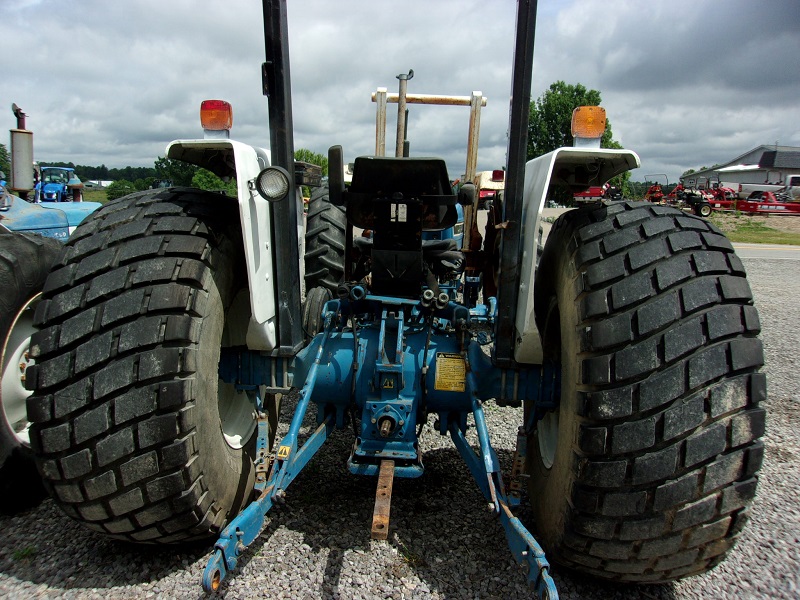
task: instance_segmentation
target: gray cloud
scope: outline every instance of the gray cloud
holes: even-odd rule
[[[28,113],[38,160],[121,166],[151,165],[171,139],[200,136],[198,106],[204,98],[223,98],[234,104],[234,137],[253,145],[268,146],[267,103],[259,91],[263,44],[261,4],[243,0],[215,3],[143,0],[63,2],[59,0],[4,0],[0,34],[7,50],[0,103],[0,128],[7,131],[15,125],[9,106],[14,101]],[[560,79],[600,90],[617,140],[640,154],[643,166],[633,176],[666,172],[673,181],[682,171],[728,160],[757,145],[777,142],[800,146],[800,16],[796,1],[700,0],[540,0],[537,26],[532,97],[537,98],[552,82]],[[324,153],[331,144],[342,144],[346,160],[374,151],[375,106],[369,96],[379,86],[396,92],[398,72],[416,71],[408,90],[415,93],[468,95],[478,89],[490,99],[481,116],[480,170],[504,165],[513,44],[515,3],[509,1],[411,0],[404,3],[358,0],[342,4],[320,0],[289,0],[289,15],[296,146]],[[441,155],[455,178],[464,168],[468,109],[412,106],[410,134],[413,153]],[[391,148],[394,138],[394,108],[392,104],[386,138]]]

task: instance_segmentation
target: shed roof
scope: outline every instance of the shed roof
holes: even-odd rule
[[[759,167],[763,168],[786,169],[800,169],[800,149],[795,148],[779,149],[777,150],[768,150],[763,153],[759,162]]]

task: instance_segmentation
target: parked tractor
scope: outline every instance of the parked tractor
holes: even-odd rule
[[[704,217],[710,216],[712,212],[711,204],[715,198],[709,192],[703,189],[693,188],[683,188],[679,189],[675,190],[679,206],[688,206],[694,214]]]
[[[39,170],[40,178],[35,190],[35,202],[59,202],[80,201],[82,197],[82,191],[84,186],[72,168],[42,166]]]
[[[715,201],[735,201],[737,197],[737,192],[732,188],[723,186],[718,182],[711,182],[711,186],[708,190],[713,196]]]
[[[622,189],[618,186],[607,183],[601,186],[592,186],[585,190],[573,194],[573,199],[576,204],[591,202],[596,202],[604,200],[623,200],[623,194]],[[657,202],[658,200],[653,199],[649,201]]]
[[[605,190],[603,186],[600,185],[596,186],[592,186],[586,189],[573,194],[573,199],[576,204],[583,203],[594,203],[603,200],[605,196]]]
[[[718,181],[710,181],[702,178],[696,189],[691,188],[685,191],[682,185],[680,186],[683,193],[683,199],[686,204],[691,207],[694,213],[698,215],[706,218],[710,216],[713,210],[731,210],[735,208],[736,200],[736,193],[732,188],[721,186]]]
[[[453,192],[443,159],[406,156],[399,138],[397,155],[355,157],[351,184],[345,187],[343,148],[330,146],[328,185],[314,189],[305,226],[299,186],[318,183],[308,169],[294,167],[286,0],[264,0],[267,57],[262,74],[270,112],[270,153],[230,139],[231,105],[217,101],[202,104],[203,139],[172,142],[166,157],[192,163],[237,182],[238,199],[188,188],[150,189],[107,203],[77,228],[47,279],[35,320],[27,408],[39,469],[56,504],[73,519],[110,538],[161,545],[216,537],[201,584],[211,592],[233,573],[275,505],[294,502],[291,485],[333,434],[352,438],[349,472],[377,479],[371,535],[380,540],[390,535],[392,479],[425,476],[419,436],[424,427],[451,438],[478,485],[475,502],[487,503],[504,528],[511,551],[541,598],[557,598],[551,562],[605,580],[652,583],[704,572],[721,562],[744,528],[763,454],[765,380],[758,318],[742,264],[726,237],[706,221],[667,206],[630,202],[603,202],[567,211],[554,225],[542,249],[541,214],[552,185],[578,192],[640,165],[636,153],[623,149],[599,149],[604,122],[588,118],[573,125],[592,141],[525,161],[536,9],[524,1],[518,7],[505,186],[498,200],[496,294],[464,294],[467,249],[440,235],[479,202],[473,184]],[[511,473],[503,473],[485,417],[486,406],[524,406]],[[299,395],[286,435],[274,443],[280,396],[293,390]],[[523,524],[516,512],[527,503],[533,520]],[[311,433],[300,432],[306,415],[317,418]],[[490,250],[474,258],[494,261]]]
[[[658,183],[653,183],[648,189],[645,195],[645,199],[646,201],[658,204],[664,202],[665,195],[664,195],[662,186]]]

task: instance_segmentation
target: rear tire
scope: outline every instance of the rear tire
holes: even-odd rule
[[[34,315],[45,280],[62,247],[56,240],[29,233],[10,233],[0,229],[0,364],[2,377],[0,391],[0,512],[13,513],[38,504],[46,495],[35,465],[29,439],[26,401],[30,393],[25,388],[25,366],[29,360],[30,337],[34,331]]]
[[[536,285],[536,310],[546,358],[561,363],[561,396],[559,409],[548,416],[528,438],[528,467],[532,508],[539,538],[552,561],[605,580],[659,583],[706,571],[722,560],[745,525],[763,455],[764,410],[757,405],[766,397],[765,376],[757,371],[763,363],[759,321],[741,262],[727,239],[713,225],[671,208],[633,202],[570,211],[557,221],[547,241]]]
[[[32,441],[43,478],[57,505],[68,515],[107,536],[137,542],[178,542],[215,536],[250,501],[254,478],[255,430],[253,397],[219,381],[218,366],[222,347],[244,344],[241,323],[247,323],[249,303],[233,302],[247,286],[237,208],[226,196],[184,188],[140,192],[108,203],[88,218],[70,238],[65,255],[47,280],[38,316],[41,329],[32,339],[38,363],[27,371],[35,392],[28,402]]]

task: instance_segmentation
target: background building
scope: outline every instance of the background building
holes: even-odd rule
[[[728,187],[734,187],[740,183],[759,183],[784,184],[787,175],[794,174],[800,174],[800,147],[769,145],[761,145],[723,164],[684,175],[680,179],[685,187],[706,187],[707,182],[719,181],[723,185],[729,184]]]

